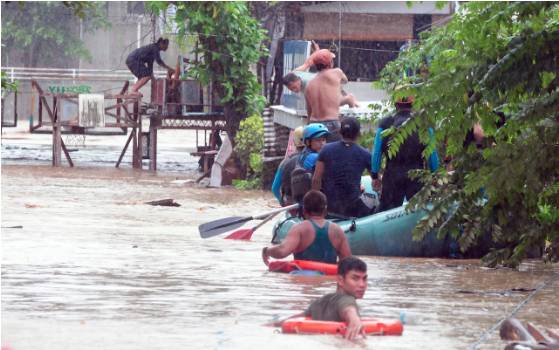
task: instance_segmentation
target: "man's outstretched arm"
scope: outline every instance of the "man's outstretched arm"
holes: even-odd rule
[[[352,340],[358,335],[360,334],[365,337],[365,334],[362,322],[355,306],[348,306],[342,310],[340,314],[342,320],[346,323],[347,327],[344,337],[345,339]]]

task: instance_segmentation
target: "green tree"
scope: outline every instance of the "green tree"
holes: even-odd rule
[[[545,259],[556,261],[559,257],[559,7],[557,2],[470,2],[463,5],[448,24],[424,34],[420,43],[402,54],[383,71],[383,85],[396,96],[414,95],[416,115],[394,139],[390,146],[393,154],[409,132],[417,129],[422,139],[428,141],[428,127],[436,127],[436,142],[431,142],[425,151],[424,157],[435,147],[453,159],[454,172],[440,171],[432,175],[418,171],[426,185],[410,202],[408,208],[425,207],[428,202],[434,204],[430,213],[415,229],[414,237],[419,239],[436,226],[441,237],[448,233],[457,238],[463,251],[473,247],[481,240],[490,238],[496,247],[485,258],[486,263],[516,265],[534,248],[545,247]],[[463,142],[475,123],[480,123],[485,133],[485,146],[482,150]],[[419,73],[408,77],[401,73],[407,69]]]
[[[93,31],[98,28],[107,26],[105,2],[53,2],[2,2],[2,43],[3,49],[2,58],[5,63],[10,52],[16,51],[21,54],[22,61],[17,63],[27,67],[35,67],[41,62],[56,62],[61,65],[70,58],[92,59],[90,54],[79,37],[79,31],[78,20],[83,20],[85,31]]]
[[[224,108],[224,113],[227,120],[227,130],[230,137],[234,140],[240,121],[250,115],[259,114],[264,106],[265,100],[260,94],[260,86],[251,68],[267,52],[262,42],[266,34],[259,24],[251,15],[245,2],[176,2],[177,7],[175,20],[179,29],[179,36],[187,40],[193,35],[197,36],[198,41],[197,52],[202,59],[197,66],[193,68],[194,75],[204,84],[212,83],[215,90]],[[170,2],[151,2],[152,12],[166,9]]]

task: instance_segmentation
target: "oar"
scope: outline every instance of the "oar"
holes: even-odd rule
[[[250,240],[254,232],[259,228],[269,221],[274,217],[280,213],[281,212],[277,212],[270,215],[262,221],[257,225],[252,228],[248,229],[241,229],[234,232],[224,238],[225,239],[246,240]]]
[[[203,224],[199,226],[199,233],[202,238],[209,238],[234,229],[241,226],[245,222],[252,220],[265,218],[273,214],[293,209],[298,207],[298,204],[293,204],[293,205],[280,208],[269,212],[254,216],[246,217],[230,217],[213,221]]]

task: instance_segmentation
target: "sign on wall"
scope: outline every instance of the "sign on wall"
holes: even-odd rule
[[[91,93],[91,86],[87,85],[71,86],[66,86],[52,85],[47,87],[50,93],[56,94],[60,93],[61,94],[68,93],[83,94],[87,94]]]

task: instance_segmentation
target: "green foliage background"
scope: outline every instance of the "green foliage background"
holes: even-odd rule
[[[47,1],[45,2],[2,2],[2,60],[6,62],[6,53],[12,50],[20,50],[23,55],[23,62],[17,63],[26,67],[36,67],[39,61],[49,62],[67,58],[74,58],[91,59],[91,55],[79,37],[79,32],[76,28],[76,22],[79,18],[85,21],[84,27],[86,31],[92,31],[110,26],[106,18],[105,2],[67,2]]]
[[[417,116],[398,133],[405,134],[417,129],[422,140],[428,142],[428,127],[435,127],[436,140],[425,149],[425,158],[435,146],[445,155],[451,156],[454,173],[442,169],[436,174],[418,172],[427,186],[410,201],[408,208],[423,207],[429,202],[434,206],[429,216],[417,226],[414,235],[418,240],[435,227],[440,226],[439,235],[450,234],[457,238],[463,251],[473,247],[481,240],[489,237],[498,246],[484,258],[489,265],[504,263],[516,266],[531,250],[545,248],[545,259],[556,261],[559,257],[559,89],[559,5],[555,2],[471,2],[464,4],[447,25],[424,33],[421,41],[388,65],[383,72],[382,83],[394,96],[415,95],[414,109]],[[479,121],[485,132],[485,148],[480,150],[472,145],[464,146],[465,135]],[[395,153],[405,138],[396,135],[390,149]],[[400,74],[406,67],[420,73],[403,79]],[[498,126],[499,117],[495,112],[502,112],[506,117],[504,125]]]
[[[248,170],[248,175],[246,180],[239,180],[234,183],[236,188],[243,189],[253,189],[261,187],[261,181],[260,176],[263,169],[263,161],[261,153],[264,146],[264,129],[263,120],[260,115],[253,115],[240,122],[240,128],[237,134],[237,141],[235,147],[235,151],[244,168]]]
[[[224,113],[227,120],[227,130],[231,139],[236,141],[235,135],[239,127],[240,121],[250,115],[259,114],[263,109],[266,99],[260,95],[261,88],[251,68],[261,57],[267,53],[263,41],[266,37],[265,32],[260,25],[251,15],[246,2],[173,2],[177,7],[175,20],[179,28],[179,37],[183,40],[189,40],[194,34],[197,38],[199,44],[196,50],[202,59],[192,70],[195,77],[205,84],[212,82],[221,102],[224,107]],[[171,2],[150,2],[151,11],[165,10]]]

